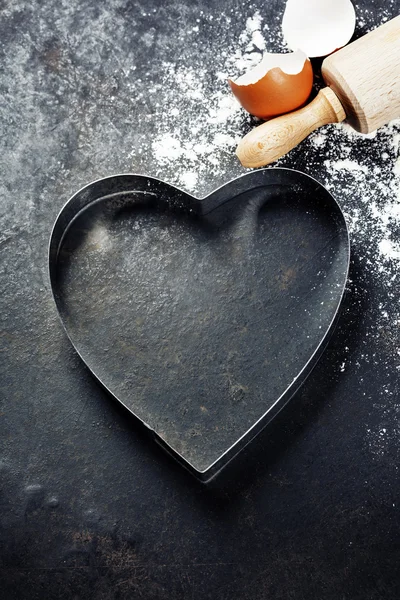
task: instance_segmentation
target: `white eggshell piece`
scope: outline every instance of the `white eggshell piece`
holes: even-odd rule
[[[293,50],[300,49],[309,57],[323,57],[346,45],[354,33],[356,19],[354,6],[350,0],[288,0],[283,18],[282,28],[284,37],[289,47]]]

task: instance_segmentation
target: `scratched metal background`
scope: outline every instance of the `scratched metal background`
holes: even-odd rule
[[[135,170],[155,174],[159,166],[138,157],[133,166],[130,152],[143,134],[151,135],[153,124],[140,118],[147,106],[131,102],[123,69],[133,62],[155,78],[163,60],[185,52],[175,32],[182,22],[195,22],[200,9],[218,12],[226,5],[238,15],[238,32],[242,30],[246,11],[266,3],[221,2],[87,1],[0,1],[0,171],[1,327],[0,484],[0,591],[4,600],[97,598],[102,599],[278,599],[302,598],[378,600],[399,598],[399,444],[393,440],[388,452],[377,461],[366,448],[365,423],[380,419],[373,403],[389,374],[398,382],[393,348],[397,344],[394,329],[365,339],[364,331],[374,323],[378,308],[373,278],[354,255],[350,290],[339,332],[298,399],[265,434],[211,487],[202,487],[151,442],[102,391],[83,368],[59,325],[47,280],[47,240],[53,221],[64,202],[82,184],[110,173]],[[198,186],[201,195],[243,172],[233,157],[226,159],[226,172],[219,178],[209,172]],[[358,369],[340,373],[344,346],[355,359],[367,350],[377,356],[374,370],[364,361]],[[371,1],[358,3],[370,9],[370,23],[379,23],[383,5],[396,16],[400,4],[387,0],[378,4]],[[292,152],[288,165],[307,169],[301,149]],[[203,53],[216,53],[218,40],[211,37],[204,42]],[[282,13],[282,1],[267,2],[271,17]],[[323,160],[307,170],[317,176]]]

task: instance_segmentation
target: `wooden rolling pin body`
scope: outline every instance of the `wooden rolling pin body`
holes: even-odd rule
[[[264,166],[276,160],[291,150],[314,130],[325,124],[339,122],[347,118],[349,124],[362,133],[368,133],[377,129],[391,120],[400,116],[400,15],[371,32],[326,58],[322,65],[322,75],[328,87],[320,91],[317,97],[305,107],[297,111],[271,120],[257,127],[244,137],[237,149],[237,156],[245,167],[257,167]]]

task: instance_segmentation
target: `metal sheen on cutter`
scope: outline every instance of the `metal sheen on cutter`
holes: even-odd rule
[[[162,181],[141,175],[122,174],[95,181],[77,192],[62,209],[52,231],[49,252],[50,280],[58,312],[69,339],[85,364],[110,394],[153,432],[157,441],[203,482],[209,480],[275,416],[300,387],[317,362],[336,324],[347,280],[350,254],[349,236],[344,216],[331,194],[313,178],[291,169],[274,168],[252,172],[232,181],[200,200]]]

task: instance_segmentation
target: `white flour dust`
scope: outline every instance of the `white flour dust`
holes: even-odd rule
[[[235,147],[250,123],[250,117],[243,111],[230,91],[227,81],[228,76],[237,76],[259,62],[265,50],[284,50],[280,19],[271,22],[258,10],[249,11],[243,32],[232,41],[221,44],[219,54],[213,58],[212,83],[211,87],[206,68],[196,68],[185,64],[178,59],[176,63],[165,63],[162,80],[149,89],[149,94],[157,94],[161,88],[165,96],[154,117],[157,127],[151,145],[152,157],[158,169],[156,174],[195,193],[204,176],[222,177],[234,164],[240,174],[234,153]],[[394,291],[398,282],[397,273],[400,266],[400,160],[399,156],[400,124],[400,119],[369,135],[358,134],[348,125],[328,126],[313,134],[302,146],[310,172],[324,183],[334,193],[339,188],[341,195],[339,199],[350,224],[353,242],[368,268],[374,270],[387,287]],[[198,26],[188,28],[187,35],[195,51],[202,30]],[[372,28],[368,11],[358,9],[359,25],[366,31]],[[231,15],[211,16],[214,24],[218,20],[227,28],[235,17]],[[290,166],[290,155],[278,163]],[[394,305],[389,315],[395,320],[397,311]],[[381,22],[388,20],[388,14],[382,11]]]
[[[234,43],[221,43],[220,53],[213,60],[213,84],[210,89],[206,68],[200,69],[180,62],[164,64],[163,80],[149,89],[149,94],[157,94],[161,88],[166,97],[154,117],[158,125],[151,146],[153,158],[158,167],[158,174],[190,191],[195,191],[204,174],[221,176],[235,160],[234,151],[237,143],[243,135],[244,125],[251,120],[237,103],[227,84],[228,75],[236,76],[258,63],[264,50],[277,49],[284,50],[279,20],[269,23],[258,9],[249,13],[243,30]],[[369,269],[375,270],[387,286],[394,290],[398,284],[397,273],[400,263],[400,239],[398,233],[400,225],[400,160],[399,155],[400,121],[395,121],[379,131],[365,136],[358,134],[348,125],[328,126],[315,133],[303,145],[310,171],[333,191],[341,189],[341,202],[350,224],[353,241]],[[197,26],[188,28],[187,36],[195,50],[197,37],[202,33]],[[359,25],[366,31],[370,29],[368,12],[358,10]],[[228,27],[234,16],[220,15],[218,19]],[[387,20],[388,14],[381,14],[381,21]],[[290,166],[290,154],[283,163]],[[365,160],[359,160],[365,153]]]
[[[386,272],[386,284],[390,285],[397,280],[397,270],[400,265],[400,241],[398,233],[400,226],[400,174],[397,168],[399,157],[400,119],[397,119],[370,135],[360,135],[345,124],[330,127],[310,138],[311,145],[323,152],[326,145],[330,144],[323,163],[330,178],[325,184],[333,191],[339,188],[344,192],[344,208],[349,221],[353,237],[363,248],[363,253],[370,268],[377,268],[380,273]],[[368,143],[368,147],[376,156],[376,163],[371,162],[371,153],[365,153],[365,161],[361,152],[355,160],[348,157],[360,148],[360,143]],[[340,158],[332,147],[337,145],[340,150]],[[377,257],[381,262],[376,266]],[[394,268],[391,272],[390,262]],[[358,197],[362,203],[357,202]]]
[[[365,276],[365,289],[369,289],[368,277],[373,279],[377,297],[371,301],[373,315],[365,335],[365,344],[384,342],[389,359],[374,351],[362,353],[354,359],[345,349],[338,371],[339,378],[365,363],[379,370],[383,381],[377,404],[372,404],[382,415],[382,425],[375,429],[367,423],[367,442],[373,456],[383,455],[400,428],[400,407],[394,400],[400,389],[393,389],[393,367],[400,374],[400,352],[398,331],[400,327],[399,285],[400,255],[400,120],[396,120],[370,135],[360,135],[347,124],[327,126],[312,134],[301,146],[279,161],[277,165],[300,168],[322,182],[336,197],[346,216],[350,228],[353,254]],[[200,50],[202,26],[192,24],[181,34],[191,45],[192,52],[201,54],[203,61],[196,67],[187,64],[183,58],[177,57],[175,62],[164,62],[161,80],[153,83],[146,92],[151,96],[159,98],[162,90],[162,100],[156,103],[151,118],[155,124],[155,130],[145,159],[155,164],[155,175],[198,195],[205,180],[209,185],[216,181],[215,187],[244,172],[234,154],[238,141],[257,121],[245,113],[233,96],[227,83],[228,76],[237,77],[259,62],[264,51],[285,51],[281,30],[281,15],[270,22],[266,13],[249,6],[240,35],[229,37],[226,32],[237,17],[234,13],[210,16],[202,15],[219,33],[219,52]],[[364,33],[390,18],[388,9],[382,9],[379,22],[371,22],[371,14],[365,9],[357,8],[358,25]],[[137,159],[135,152],[143,152],[140,148],[132,153],[133,162]],[[363,391],[359,394],[367,400],[368,393]]]
[[[373,305],[373,322],[364,333],[366,348],[373,347],[379,350],[364,351],[351,365],[342,364],[341,372],[348,368],[357,369],[362,363],[366,363],[379,374],[380,390],[370,397],[368,390],[362,393],[363,400],[371,404],[371,422],[366,422],[366,443],[375,460],[389,456],[400,436],[400,420],[399,387],[395,380],[400,383],[400,346],[399,342],[400,320],[399,284],[400,262],[400,174],[398,169],[400,132],[400,118],[381,128],[378,132],[365,136],[357,133],[346,124],[327,127],[311,137],[307,155],[313,162],[316,152],[323,157],[324,172],[316,171],[315,175],[335,194],[339,190],[340,194],[337,198],[343,209],[350,227],[353,254],[360,262],[367,281],[373,279],[378,295]],[[364,383],[360,380],[361,390]]]
[[[208,79],[210,74],[203,68],[189,66],[182,61],[164,63],[162,81],[156,83],[147,91],[151,95],[156,95],[162,88],[165,102],[157,108],[154,118],[157,122],[157,129],[151,145],[153,159],[159,167],[158,175],[162,177],[167,171],[169,181],[183,187],[189,191],[195,191],[198,181],[205,175],[221,176],[227,169],[227,163],[231,162],[236,146],[243,134],[243,126],[251,118],[243,111],[231,92],[227,81],[229,76],[236,77],[258,63],[267,47],[267,38],[270,45],[276,42],[280,35],[279,27],[273,33],[258,10],[250,14],[246,21],[245,28],[235,41],[222,43],[218,55],[212,57],[213,64],[212,81]],[[187,36],[195,53],[197,36],[201,36],[201,31],[198,26],[196,32],[188,29]],[[221,15],[217,19],[228,28],[231,16]]]

